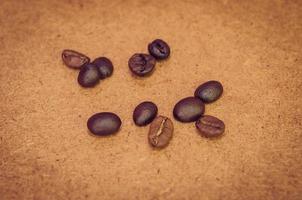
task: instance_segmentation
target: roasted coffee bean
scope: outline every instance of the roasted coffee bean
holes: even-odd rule
[[[135,54],[129,59],[128,64],[129,67],[132,72],[138,76],[144,76],[150,74],[153,70],[155,66],[156,62],[154,57],[150,55],[141,53],[139,54]]]
[[[148,45],[148,47],[149,53],[157,59],[159,59],[159,60],[168,58],[170,54],[170,48],[166,42],[160,39],[157,39]]]
[[[139,104],[135,109],[133,113],[133,119],[136,125],[140,126],[144,126],[152,122],[155,117],[156,117],[158,110],[157,106],[152,102],[150,102],[146,101]]]
[[[75,51],[73,50],[63,50],[62,55],[62,59],[65,65],[71,68],[78,69],[79,69],[86,64],[88,64],[90,62],[90,58],[83,54]]]
[[[162,116],[158,116],[158,117],[154,119],[150,126],[148,137],[149,142],[153,147],[162,148],[168,145],[171,139],[172,139],[174,127],[172,122],[169,118]]]
[[[103,79],[104,79],[111,76],[113,72],[113,65],[112,63],[108,58],[104,57],[98,57],[100,58],[96,58],[92,63],[96,65],[98,67],[100,74],[100,78]]]
[[[225,129],[225,125],[224,122],[217,118],[212,116],[206,115],[202,117],[195,123],[195,124],[200,134],[206,137],[215,137],[219,136],[223,134]]]
[[[196,90],[194,96],[199,98],[205,103],[210,103],[215,101],[222,95],[223,91],[223,87],[221,83],[217,81],[208,81],[199,86]]]
[[[116,114],[108,112],[101,112],[103,113],[99,113],[95,114],[89,118],[87,122],[87,126],[91,133],[95,134],[96,135],[103,136],[113,134],[117,132],[120,128],[121,124],[121,120],[120,119]]]
[[[93,64],[88,64],[84,66],[83,66],[80,71],[78,77],[78,83],[83,87],[92,87],[96,85],[99,82],[100,78],[100,73],[98,69],[98,67]]]
[[[205,108],[204,104],[200,99],[193,97],[188,97],[179,101],[175,106],[173,112],[174,117],[179,121],[184,122],[192,122],[198,120],[203,114],[205,110]]]

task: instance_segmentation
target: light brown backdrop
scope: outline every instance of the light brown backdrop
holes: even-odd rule
[[[1,0],[0,5],[0,162],[0,199],[141,199],[177,199],[216,200],[220,199],[297,200],[302,198],[302,124],[302,91],[302,1],[263,0],[255,1],[234,1],[230,0],[216,1],[173,1],[163,0],[149,1],[71,0],[67,1]],[[174,104],[181,98],[192,95],[198,85],[213,78],[223,83],[225,91],[220,100],[206,107],[206,113],[222,118],[226,125],[225,137],[215,140],[208,140],[198,135],[193,124],[182,124],[174,120],[175,131],[173,139],[168,147],[161,151],[153,151],[147,143],[147,128],[137,128],[132,121],[132,111],[139,102],[146,100],[154,101],[158,105],[160,114],[171,117]],[[98,56],[106,56],[113,60],[115,68],[114,75],[92,89],[83,89],[77,83],[77,72],[62,65],[60,54],[65,47],[78,50],[94,58]],[[134,52],[146,52],[147,43],[156,38],[162,38],[170,44],[172,51],[170,59],[157,64],[155,73],[150,77],[140,80],[131,76],[127,66],[128,59]],[[115,137],[97,138],[87,134],[86,121],[91,115],[103,111],[116,112],[123,120],[122,129]]]

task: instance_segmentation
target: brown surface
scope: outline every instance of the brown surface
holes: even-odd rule
[[[270,199],[302,199],[302,139],[301,135],[302,73],[302,1],[263,0],[255,1],[161,1],[104,1],[82,0],[56,1],[0,0],[0,100],[1,106],[0,131],[0,199],[172,199]],[[147,140],[148,127],[141,128],[134,126],[131,118],[134,107],[143,100],[151,100],[157,103],[160,114],[171,117],[173,106],[179,99],[193,94],[195,87],[208,79],[217,79],[223,83],[225,92],[219,101],[206,107],[206,113],[224,120],[226,127],[225,136],[217,140],[204,139],[197,134],[194,124],[182,124],[174,121],[174,136],[169,146],[161,151],[152,151]],[[78,50],[94,58],[101,55],[111,57],[115,67],[114,75],[93,89],[83,89],[76,83],[77,72],[62,65],[60,54],[65,47]],[[145,52],[148,42],[155,38],[163,38],[171,45],[172,53],[170,60],[158,64],[155,73],[150,77],[140,81],[131,76],[127,64],[128,59],[134,52]],[[86,121],[90,115],[102,111],[113,111],[123,119],[122,129],[117,136],[106,138],[97,138],[87,134]]]

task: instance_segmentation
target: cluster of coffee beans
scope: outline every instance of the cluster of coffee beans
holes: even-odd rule
[[[67,49],[62,51],[62,59],[65,65],[66,65],[71,68],[80,70],[78,77],[78,83],[83,87],[92,87],[99,83],[100,80],[111,76],[113,72],[113,65],[111,61],[107,58],[105,57],[101,57],[97,58],[92,62],[90,62],[90,58],[87,56],[83,54],[73,50],[69,50]]]
[[[225,127],[224,123],[217,118],[209,115],[204,115],[205,109],[205,103],[210,103],[215,101],[222,95],[223,89],[222,84],[217,81],[208,81],[197,88],[194,96],[184,98],[177,103],[174,107],[173,111],[173,115],[176,120],[186,123],[191,122],[195,122],[196,127],[200,134],[206,137],[216,137],[222,135],[224,131]],[[171,120],[167,117],[161,116],[156,117],[158,112],[157,106],[152,102],[147,101],[143,102],[136,106],[133,113],[133,119],[134,123],[138,126],[144,126],[151,123],[148,136],[149,143],[154,147],[161,148],[167,146],[172,138],[173,132],[173,124]]]
[[[177,103],[174,107],[173,112],[175,119],[181,122],[195,122],[196,128],[198,129],[199,133],[206,137],[216,137],[222,135],[224,132],[225,126],[223,122],[219,119],[215,117],[208,115],[204,115],[205,107],[204,103],[211,103],[217,100],[222,95],[223,91],[223,87],[221,83],[217,81],[209,81],[200,85],[195,91],[194,96],[184,98]]]
[[[201,134],[206,137],[216,137],[223,134],[225,127],[224,123],[217,118],[209,115],[204,115],[205,109],[205,103],[211,103],[217,100],[223,94],[223,88],[221,83],[217,81],[208,81],[198,87],[195,91],[194,96],[185,98],[181,100],[174,106],[173,113],[174,118],[179,121],[184,123],[191,122],[195,122],[196,127]],[[151,123],[148,135],[148,141],[153,147],[160,148],[167,146],[172,138],[174,128],[172,120],[164,116],[157,116],[158,112],[158,108],[155,103],[149,101],[145,101],[136,106],[133,112],[133,121],[138,126],[145,126]],[[105,57],[96,58],[93,62],[90,62],[90,58],[83,54],[72,50],[64,50],[62,54],[63,61],[69,68],[80,69],[78,80],[79,84],[84,87],[92,87],[96,85],[100,79],[104,79],[112,75],[113,71],[113,66],[111,61]],[[155,66],[157,60],[162,60],[168,58],[170,54],[170,47],[166,42],[160,39],[156,39],[148,45],[148,50],[150,54],[140,53],[135,54],[128,60],[128,65],[131,72],[138,76],[146,76],[151,74]],[[102,136],[110,135],[118,132],[122,123],[120,117],[113,113],[109,112],[103,112],[92,115],[88,120],[87,123],[88,130],[95,135]]]
[[[156,39],[148,45],[148,50],[151,55],[143,53],[136,53],[129,59],[128,63],[129,69],[130,67],[131,72],[138,76],[145,76],[150,75],[155,67],[156,63],[156,60],[162,60],[168,58],[170,54],[170,48],[166,42],[160,39]]]
[[[145,126],[151,123],[152,121],[152,123],[149,130],[148,139],[150,144],[154,147],[162,148],[163,147],[167,145],[171,139],[173,134],[173,124],[171,120],[167,117],[163,116],[160,116],[156,117],[158,112],[158,109],[155,103],[149,101],[145,101],[136,106],[133,113],[133,119],[134,123],[138,126]]]

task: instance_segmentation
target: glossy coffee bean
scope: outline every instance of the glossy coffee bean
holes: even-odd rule
[[[79,69],[86,64],[88,64],[90,62],[90,58],[83,54],[73,50],[71,50],[65,49],[67,50],[63,50],[62,55],[62,59],[65,65],[71,68],[78,69]]]
[[[157,39],[148,45],[148,50],[151,55],[157,59],[159,59],[159,60],[168,58],[170,54],[170,48],[168,44],[164,41],[160,39]]]
[[[225,129],[225,125],[224,122],[217,118],[212,116],[206,115],[202,117],[197,121],[196,122],[196,127],[201,135],[205,136],[206,137],[215,137],[219,136],[223,134]]]
[[[98,67],[93,64],[88,64],[84,66],[83,66],[80,71],[78,77],[78,83],[83,87],[92,87],[96,85],[99,82],[100,78],[100,74],[98,68]]]
[[[168,145],[171,139],[172,139],[174,127],[172,122],[169,118],[162,116],[157,116],[159,117],[155,118],[153,122],[151,123],[148,135],[148,139],[151,146],[158,148],[162,148]]]
[[[158,111],[158,109],[156,105],[152,102],[150,102],[146,101],[139,104],[135,109],[133,113],[133,119],[136,125],[140,126],[144,126],[152,122],[156,116]]]
[[[223,87],[221,83],[217,81],[208,81],[199,86],[196,90],[194,96],[199,98],[205,103],[210,103],[216,101],[222,95],[223,91]]]
[[[95,114],[89,118],[87,122],[87,126],[90,132],[94,134],[99,136],[103,136],[113,134],[117,132],[120,128],[121,124],[121,120],[120,119],[116,114],[108,112],[101,112],[103,113],[99,113]]]
[[[175,106],[173,112],[174,117],[179,121],[184,122],[193,122],[197,120],[204,114],[205,108],[204,104],[200,99],[193,97],[188,97],[179,101]]]
[[[112,62],[107,58],[105,57],[101,57],[97,58],[91,63],[97,66],[99,70],[100,74],[100,78],[103,79],[104,79],[111,76],[113,72],[113,66]]]
[[[154,57],[150,55],[141,53],[139,54],[135,54],[129,59],[128,64],[128,65],[130,69],[135,75],[140,76],[145,76],[152,73],[153,70],[155,66],[156,62]]]

